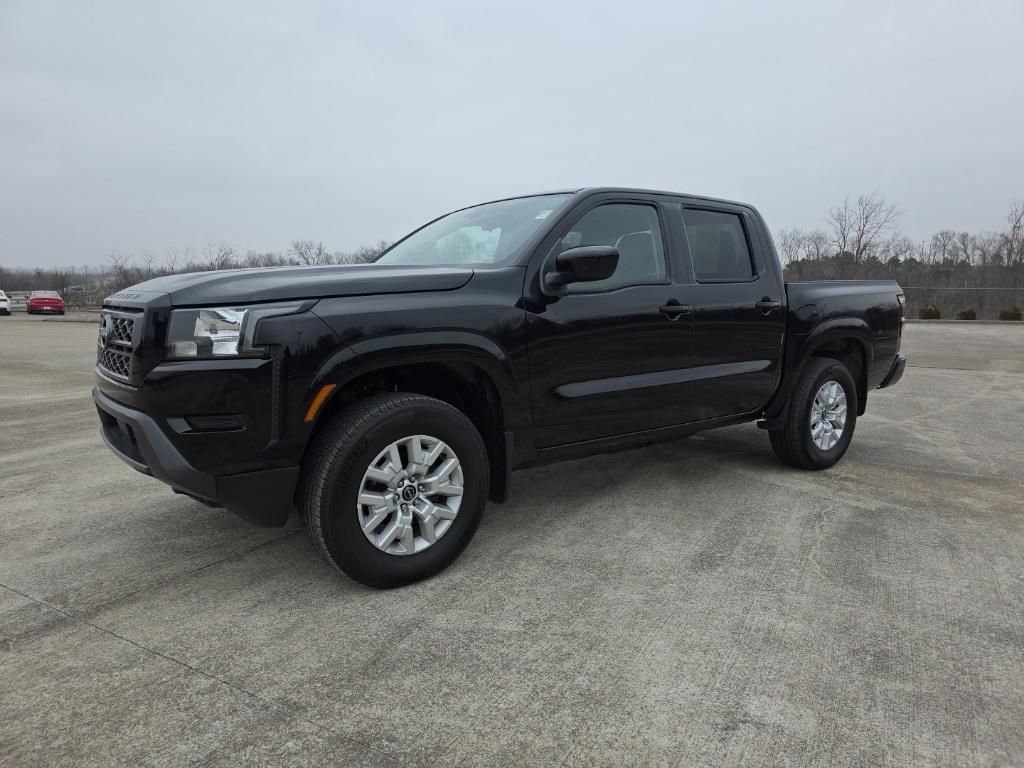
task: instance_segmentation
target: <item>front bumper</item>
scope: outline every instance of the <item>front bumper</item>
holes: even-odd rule
[[[128,465],[169,485],[176,491],[194,497],[205,503],[225,507],[253,524],[268,527],[278,527],[285,524],[291,511],[299,472],[299,467],[279,467],[223,476],[216,476],[197,469],[182,455],[153,418],[140,411],[127,407],[94,387],[93,396],[101,423],[101,434],[108,447]]]
[[[903,375],[907,364],[907,358],[901,354],[897,354],[888,373],[879,386],[881,388],[892,386],[899,382]]]

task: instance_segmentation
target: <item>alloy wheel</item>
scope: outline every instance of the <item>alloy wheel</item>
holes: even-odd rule
[[[810,429],[812,441],[821,450],[830,450],[841,440],[845,426],[847,413],[847,401],[844,389],[837,381],[829,380],[822,384],[816,394],[811,408],[810,421]]]
[[[412,435],[394,441],[378,454],[364,473],[357,502],[357,513],[361,529],[369,541],[380,550],[393,555],[410,555],[428,549],[449,530],[458,513],[464,490],[464,481],[461,463],[453,450],[440,439],[427,435]]]

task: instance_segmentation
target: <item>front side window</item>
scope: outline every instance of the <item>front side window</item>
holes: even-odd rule
[[[749,281],[754,275],[750,254],[741,219],[735,213],[683,208],[682,213],[689,248],[697,280],[710,282],[721,281]]]
[[[619,260],[615,273],[604,281],[571,284],[568,288],[570,292],[584,292],[605,291],[630,285],[661,282],[666,278],[665,258],[657,210],[653,206],[642,204],[608,204],[599,206],[584,214],[561,240],[560,251],[581,246],[601,245],[615,247],[619,252]]]
[[[377,264],[418,265],[484,265],[491,266],[511,261],[529,238],[543,226],[549,215],[571,196],[566,194],[556,194],[527,197],[489,203],[458,211],[443,217],[417,231],[388,250],[377,260]]]

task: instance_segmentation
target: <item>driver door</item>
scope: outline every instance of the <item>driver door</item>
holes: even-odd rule
[[[571,284],[566,295],[547,298],[529,313],[527,324],[535,445],[542,448],[621,435],[685,422],[689,401],[692,334],[691,285],[674,281],[667,249],[666,213],[655,199],[601,200],[578,216],[560,233],[555,248],[560,250],[587,245],[616,246],[620,255],[615,273],[606,281]]]

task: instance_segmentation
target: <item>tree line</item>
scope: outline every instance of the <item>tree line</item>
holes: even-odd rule
[[[334,264],[355,264],[373,262],[390,244],[383,239],[373,246],[362,246],[352,252],[329,251],[321,241],[294,240],[285,253],[248,250],[244,255],[238,254],[231,246],[221,242],[209,241],[198,254],[191,250],[181,252],[169,252],[163,261],[158,263],[151,253],[144,252],[137,258],[115,252],[108,257],[107,268],[113,284],[117,290],[154,277],[182,273],[249,268],[263,268],[289,266],[322,266]]]
[[[915,241],[902,231],[900,207],[875,193],[847,198],[829,209],[822,226],[812,229],[783,229],[775,232],[775,243],[784,264],[786,280],[861,279],[892,279],[899,282],[907,294],[909,316],[915,317],[923,311],[948,318],[972,313],[980,319],[994,319],[1008,309],[1024,306],[1024,201],[1011,205],[1004,229],[990,232],[943,230],[922,241]],[[0,267],[0,288],[9,291],[48,289],[61,291],[72,306],[96,306],[102,296],[155,277],[179,273],[242,268],[364,263],[372,261],[389,246],[386,240],[348,252],[328,250],[321,241],[295,240],[285,252],[236,251],[231,245],[211,240],[199,250],[170,251],[160,260],[150,250],[134,254],[112,252],[103,266],[53,269]]]
[[[865,279],[890,279],[898,281],[907,294],[909,317],[924,315],[953,319],[959,316],[994,319],[1024,305],[1024,201],[1011,205],[1004,229],[992,232],[940,231],[923,241],[914,241],[900,229],[901,213],[898,206],[877,195],[863,195],[846,199],[829,210],[823,226],[812,230],[784,229],[775,233],[775,243],[784,264],[786,280]]]
[[[42,289],[59,291],[70,306],[98,306],[103,296],[153,278],[183,273],[233,269],[368,263],[376,259],[390,244],[383,240],[374,245],[364,245],[352,251],[329,251],[321,241],[295,240],[285,252],[250,250],[243,254],[238,253],[231,245],[217,241],[208,241],[200,250],[188,248],[182,251],[169,251],[160,259],[151,250],[133,254],[116,251],[111,252],[104,265],[47,269],[41,268],[11,268],[0,265],[0,288],[8,292]]]

